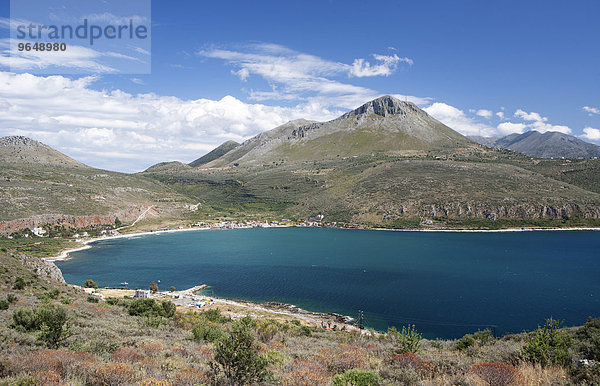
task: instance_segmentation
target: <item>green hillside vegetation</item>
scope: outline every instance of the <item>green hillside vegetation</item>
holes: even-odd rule
[[[456,340],[426,340],[413,328],[390,329],[387,333],[332,331],[316,326],[304,326],[298,319],[282,322],[263,317],[232,320],[217,309],[205,312],[178,310],[174,314],[172,304],[151,299],[108,299],[104,301],[65,284],[34,273],[24,263],[23,256],[2,252],[0,258],[0,384],[12,385],[61,383],[69,385],[132,384],[152,385],[235,384],[335,385],[448,384],[480,385],[487,384],[591,384],[600,380],[597,366],[579,365],[580,359],[599,360],[596,344],[600,338],[600,319],[589,319],[583,327],[564,329],[555,320],[540,321],[540,328],[529,333],[494,338],[489,330],[474,332]]]
[[[195,160],[187,165],[194,167],[199,167],[204,165],[222,156],[239,145],[239,143],[232,141],[227,141],[216,148],[205,155]]]

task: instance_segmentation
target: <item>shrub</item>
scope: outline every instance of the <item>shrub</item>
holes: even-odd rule
[[[538,329],[528,334],[525,347],[521,351],[521,356],[525,359],[533,363],[538,363],[544,367],[553,364],[564,365],[569,362],[569,356],[568,352],[571,342],[569,335],[565,332],[561,330],[561,323],[549,317],[543,326],[538,326]]]
[[[467,334],[462,337],[456,342],[456,346],[458,350],[465,350],[476,345],[477,343],[475,339],[472,334]]]
[[[218,340],[223,336],[223,332],[221,328],[216,323],[206,320],[200,320],[192,327],[193,340],[198,341],[205,341],[214,342]]]
[[[271,375],[267,369],[268,361],[263,356],[258,354],[258,348],[255,342],[255,339],[249,327],[251,323],[245,318],[235,321],[232,325],[232,331],[229,335],[222,338],[216,343],[214,356],[216,361],[211,363],[211,366],[215,372],[222,372],[227,379],[235,384],[247,384],[261,382]]]
[[[22,290],[25,288],[26,284],[23,278],[21,277],[17,277],[13,286],[13,289],[18,290]]]
[[[175,377],[175,381],[177,385],[188,386],[202,384],[209,384],[209,378],[206,373],[200,370],[195,369],[191,368],[181,370],[177,373]]]
[[[123,363],[109,363],[99,368],[96,372],[96,379],[98,384],[111,386],[113,385],[117,386],[118,385],[127,384],[131,382],[134,376],[134,371],[131,365]]]
[[[54,371],[50,370],[45,371],[38,371],[33,374],[33,378],[40,384],[45,386],[48,385],[61,385],[61,376]]]
[[[91,296],[91,295],[87,297],[87,302],[92,303],[97,303],[99,302],[99,298],[95,296]]]
[[[39,328],[40,324],[36,314],[33,309],[29,308],[21,308],[14,311],[13,316],[13,322],[12,327],[20,331],[28,332],[36,330]]]
[[[287,374],[283,378],[283,383],[286,385],[302,386],[307,385],[329,385],[329,375],[326,368],[320,363],[306,360],[297,359],[293,362],[292,367],[293,371]]]
[[[348,385],[355,386],[376,386],[381,384],[383,380],[376,372],[372,371],[353,369],[354,370],[349,370],[342,374],[336,375],[333,380],[333,386],[344,386]]]
[[[145,379],[144,379],[137,384],[140,386],[170,386],[170,383],[166,380],[159,379],[153,378],[147,378]]]
[[[88,288],[92,288],[97,289],[98,287],[97,283],[90,279],[87,279],[83,285],[83,287]]]
[[[153,292],[158,292],[159,288],[157,283],[153,281],[151,281],[149,285],[149,290]]]
[[[430,360],[422,357],[416,354],[406,352],[408,353],[402,353],[395,355],[390,361],[389,359],[389,364],[393,367],[404,369],[410,368],[416,371],[422,375],[428,376],[433,375],[434,371],[434,367]]]
[[[279,331],[279,329],[276,324],[277,323],[267,320],[257,320],[256,323],[255,329],[258,337],[263,343],[267,343],[271,341]]]
[[[523,383],[523,378],[518,369],[513,366],[507,364],[496,362],[483,362],[471,366],[470,371],[471,372],[479,377],[491,386],[498,386],[515,384],[517,385]]]
[[[131,348],[125,347],[121,347],[111,354],[111,361],[117,362],[130,363],[135,363],[143,359],[144,355],[140,354],[135,350]]]
[[[593,318],[589,317],[586,321],[583,327],[578,330],[576,334],[576,337],[578,341],[578,350],[584,358],[593,360],[600,361],[600,318]]]
[[[175,304],[167,300],[163,300],[159,303],[154,299],[149,299],[135,299],[127,303],[127,307],[130,315],[135,316],[148,316],[155,317],[157,316],[169,318],[174,317],[176,308]]]
[[[388,337],[397,344],[396,353],[408,352],[419,353],[422,338],[421,334],[417,332],[414,325],[409,325],[407,326],[403,326],[402,331],[398,332],[394,327],[388,329]]]
[[[334,351],[330,349],[326,348],[319,350],[317,356],[327,367],[330,371],[337,374],[355,368],[365,367],[367,363],[366,357],[362,349],[358,347],[349,345],[340,345],[338,350]]]
[[[37,310],[37,317],[39,320],[40,325],[37,337],[44,342],[50,347],[54,348],[59,346],[65,340],[72,335],[70,331],[70,327],[68,324],[68,318],[66,310],[59,306],[45,306],[47,307],[42,307]]]
[[[4,299],[0,299],[0,310],[8,310],[10,304],[8,300]]]
[[[198,314],[201,317],[214,323],[221,323],[219,324],[225,323],[231,320],[231,319],[222,315],[219,308],[215,308],[213,309],[207,310]]]
[[[37,337],[44,342],[50,347],[57,347],[66,339],[71,336],[70,328],[68,324],[68,318],[66,310],[59,306],[50,305],[32,309],[23,309],[16,310],[13,314],[13,327],[18,330],[27,332],[32,331],[38,331]]]
[[[15,303],[18,301],[18,297],[16,295],[12,294],[8,294],[6,297],[6,299],[10,304]]]

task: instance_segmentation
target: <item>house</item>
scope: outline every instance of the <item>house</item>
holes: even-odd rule
[[[32,229],[32,233],[36,236],[41,237],[43,237],[43,234],[47,232],[42,228],[40,227],[35,227]]]
[[[150,298],[150,291],[148,290],[138,290],[140,289],[136,290],[134,297],[137,298]]]

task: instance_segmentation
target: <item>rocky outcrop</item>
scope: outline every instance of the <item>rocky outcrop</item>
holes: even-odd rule
[[[120,211],[112,214],[93,216],[77,216],[61,214],[52,214],[38,215],[26,218],[12,220],[8,221],[0,222],[0,236],[7,236],[14,232],[27,228],[32,229],[35,227],[62,226],[69,228],[79,229],[97,226],[108,225],[114,225],[117,218],[123,222],[133,222],[148,208],[145,206],[137,206],[129,209]]]
[[[443,205],[436,204],[430,205],[419,204],[391,205],[379,206],[376,210],[384,213],[383,220],[396,220],[402,218],[412,217],[435,218],[483,218],[492,220],[505,219],[556,219],[561,220],[575,217],[600,219],[600,206],[585,206],[574,204],[551,205],[545,204],[528,204],[518,203],[502,205],[492,205],[480,202],[471,203],[451,203]]]
[[[50,279],[62,283],[66,283],[60,270],[53,262],[21,254],[20,253],[17,257],[21,260],[21,262],[24,266],[40,276],[44,278]]]

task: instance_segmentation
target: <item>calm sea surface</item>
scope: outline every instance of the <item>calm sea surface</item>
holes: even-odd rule
[[[494,325],[497,334],[533,329],[546,318],[552,316],[570,325],[582,324],[588,316],[600,317],[600,232],[588,231],[476,233],[438,232],[398,232],[305,228],[271,228],[266,229],[215,230],[165,233],[101,241],[90,249],[73,253],[71,259],[57,263],[68,283],[81,284],[90,277],[101,286],[117,286],[126,281],[130,287],[147,288],[150,281],[160,280],[160,289],[184,289],[200,284],[210,284],[215,296],[291,303],[307,310],[338,313],[353,316],[363,309],[367,325],[376,329],[413,324],[428,337],[452,338]]]

